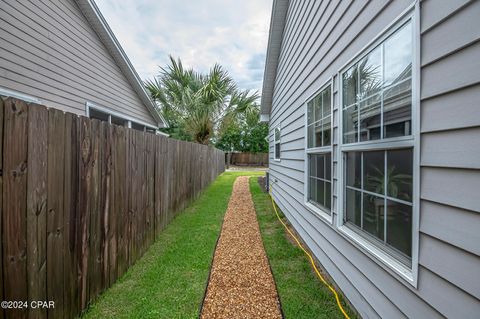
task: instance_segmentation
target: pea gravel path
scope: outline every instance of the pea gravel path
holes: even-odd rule
[[[282,318],[279,301],[274,281],[263,246],[255,211],[249,188],[249,177],[241,176],[235,181],[232,193],[224,219],[222,229],[215,253],[209,282],[200,318]]]

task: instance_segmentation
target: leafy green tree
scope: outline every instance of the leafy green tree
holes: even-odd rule
[[[176,60],[170,55],[170,64],[160,70],[160,74],[152,80],[146,81],[145,86],[159,106],[159,109],[171,130],[172,137],[190,140],[203,144],[209,144],[214,137],[224,119],[243,112],[258,99],[258,94],[245,90],[239,90],[231,77],[220,65],[215,64],[206,75],[190,69],[185,69],[180,59]]]
[[[268,152],[268,143],[266,139],[268,132],[268,124],[259,122],[259,107],[257,104],[253,104],[246,108],[244,112],[240,113],[233,117],[229,117],[224,120],[219,131],[219,137],[215,144],[217,147],[225,151],[232,151],[258,153]]]

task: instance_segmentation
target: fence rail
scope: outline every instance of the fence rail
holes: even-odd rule
[[[0,318],[74,318],[104,290],[110,286],[142,255],[172,218],[181,209],[224,170],[224,153],[211,147],[176,140],[94,120],[14,99],[0,99],[0,143],[0,233],[2,240],[0,259],[0,300],[19,301],[49,300],[55,302],[55,309],[0,310]]]

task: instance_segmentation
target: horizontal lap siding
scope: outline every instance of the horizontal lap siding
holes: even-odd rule
[[[467,315],[479,310],[477,281],[465,282],[470,276],[480,277],[477,242],[480,204],[474,192],[479,189],[480,115],[478,104],[480,85],[478,55],[478,21],[471,21],[475,14],[468,10],[477,10],[478,3],[470,4],[457,1],[453,4],[441,4],[438,10],[423,11],[435,1],[422,1],[421,19],[422,37],[421,145],[421,197],[420,246],[418,290],[400,279],[382,264],[376,262],[333,227],[304,206],[305,100],[334,77],[334,93],[339,89],[336,75],[340,68],[408,7],[410,1],[377,2],[355,1],[290,1],[275,85],[270,122],[270,169],[273,196],[288,218],[347,297],[362,315],[369,317],[381,316],[394,317],[428,317],[455,316],[454,311]],[[440,27],[442,33],[461,29],[472,24],[477,26],[471,34],[460,36],[446,46],[433,52],[424,43],[436,49],[439,36],[435,30]],[[338,193],[340,184],[337,180],[338,142],[338,92],[334,96],[333,128],[334,196]],[[273,161],[273,130],[277,125],[281,125],[281,161]],[[438,258],[432,251],[449,256],[454,260],[439,266]],[[435,289],[443,290],[453,303],[463,308],[450,307]],[[452,75],[452,68],[460,61],[471,64],[460,66],[461,72]],[[456,266],[468,270],[461,274],[451,273]],[[448,20],[461,21],[462,28]],[[334,218],[338,206],[334,197]],[[456,184],[451,188],[445,188],[447,182]]]
[[[31,2],[7,0],[0,3],[0,18],[3,22],[0,26],[0,86],[12,90],[36,97],[50,106],[85,116],[85,102],[90,102],[110,109],[155,126],[155,121],[107,50],[86,20],[73,0],[63,1],[48,1],[40,0]]]
[[[426,298],[446,316],[459,316],[468,317],[480,313],[480,281],[480,251],[478,247],[480,222],[480,201],[478,197],[480,186],[480,109],[479,105],[480,89],[480,28],[480,1],[456,1],[441,3],[429,0],[422,3],[422,39],[421,136],[421,218],[420,229],[422,233],[420,244],[420,264],[429,271],[424,280]],[[438,276],[441,280],[436,281],[427,281]]]

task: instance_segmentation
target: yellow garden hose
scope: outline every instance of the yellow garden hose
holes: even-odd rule
[[[334,294],[338,307],[346,319],[350,319],[350,318],[345,311],[341,303],[338,295],[335,289],[329,284],[328,283],[321,274],[315,264],[313,258],[309,252],[305,249],[297,238],[282,220],[279,215],[274,202],[272,196],[270,196],[271,198],[273,208],[278,219],[290,235],[293,237],[297,244],[308,257],[317,275],[321,281],[322,282],[328,287],[330,291]]]

